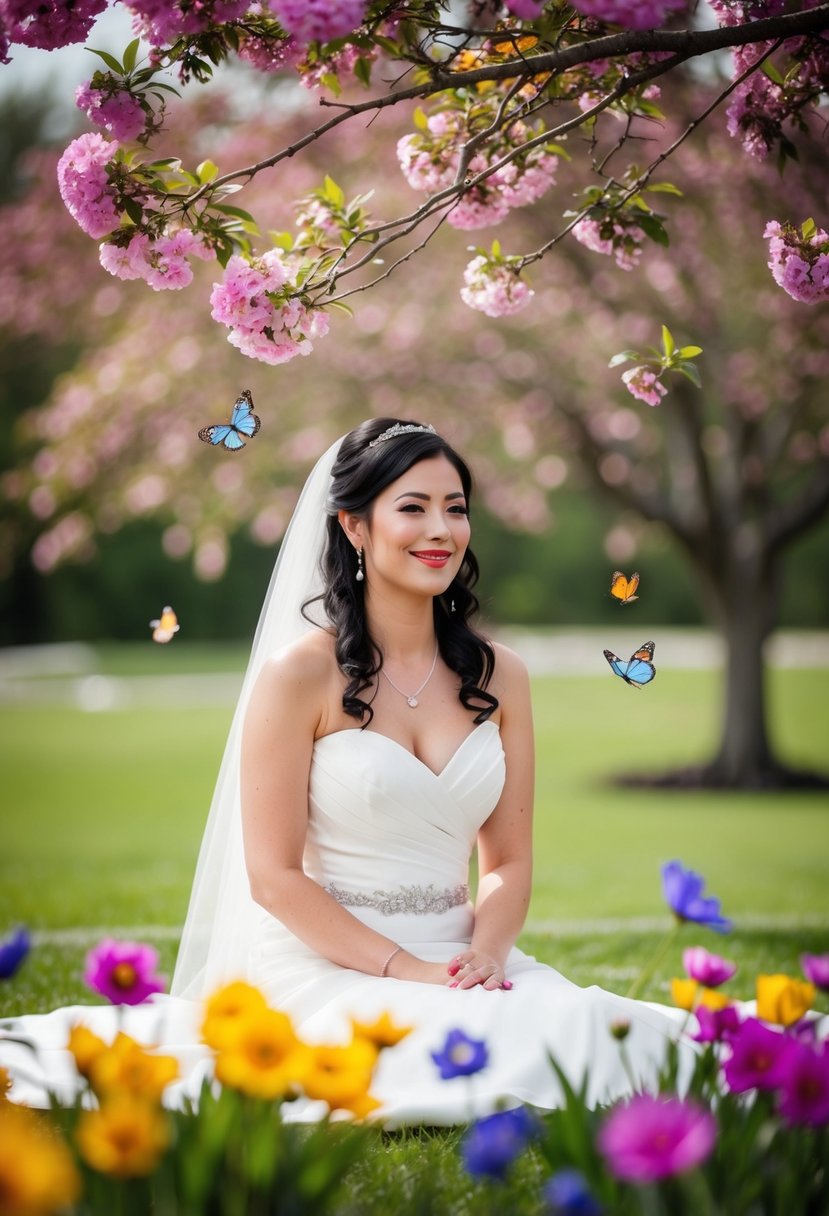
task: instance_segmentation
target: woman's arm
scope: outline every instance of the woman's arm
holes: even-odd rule
[[[523,926],[530,900],[532,872],[532,815],[534,792],[534,744],[529,679],[525,665],[512,650],[496,645],[496,671],[499,677],[496,693],[501,704],[501,737],[506,759],[506,781],[498,804],[478,833],[479,878],[475,911],[475,923],[470,950],[457,956],[457,961],[471,965],[457,971],[459,988],[480,984],[491,989],[499,987],[504,978],[503,964]]]
[[[378,976],[398,943],[367,927],[303,872],[303,860],[308,818],[308,785],[314,742],[331,675],[331,659],[325,652],[325,639],[312,635],[268,660],[256,683],[245,718],[242,741],[241,782],[242,822],[246,863],[252,898],[317,953],[342,966]],[[446,984],[448,975],[445,965],[425,962],[402,950],[393,957],[385,973],[396,978]]]

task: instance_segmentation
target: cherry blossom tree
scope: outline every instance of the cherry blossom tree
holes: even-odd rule
[[[57,181],[76,230],[65,241],[101,241],[97,285],[83,278],[86,317],[101,336],[22,429],[35,458],[5,477],[5,488],[44,523],[32,555],[41,570],[90,551],[96,535],[143,514],[166,518],[165,550],[192,558],[204,578],[222,573],[228,533],[244,521],[264,544],[277,541],[291,504],[296,474],[332,434],[368,412],[418,412],[410,402],[427,399],[477,459],[487,505],[515,525],[542,530],[549,520],[548,494],[565,478],[591,477],[634,518],[667,526],[686,554],[729,647],[726,707],[721,754],[695,779],[745,787],[788,779],[768,747],[763,707],[762,645],[774,623],[781,554],[829,505],[827,437],[817,388],[825,372],[827,279],[826,170],[818,151],[827,78],[829,5],[753,0],[690,5],[679,0],[479,3],[322,3],[144,0],[130,5],[140,37],[79,90],[78,105],[101,130],[75,138],[60,158]],[[194,318],[209,311],[247,362],[244,373],[265,422],[279,429],[279,450],[255,438],[239,466],[193,450],[193,433],[219,406],[206,386],[238,383],[242,373]],[[233,129],[219,100],[181,107],[169,89],[197,90],[222,60],[244,60],[273,84],[266,122]],[[8,40],[48,48],[85,35],[103,0],[28,7],[20,0],[0,0]],[[12,328],[58,291],[47,269],[41,287],[8,311]],[[298,110],[282,82],[298,74],[316,104]],[[622,346],[633,365],[621,376],[605,365]],[[758,351],[758,311],[744,302],[761,302],[769,338]],[[662,323],[679,341],[649,354]],[[499,228],[498,239],[467,247],[485,227]],[[694,64],[713,62],[705,89]],[[185,288],[193,295],[188,310],[173,293]]]

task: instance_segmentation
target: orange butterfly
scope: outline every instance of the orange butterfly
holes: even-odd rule
[[[160,618],[149,622],[149,626],[153,630],[152,639],[155,643],[167,644],[180,629],[176,614],[171,606],[164,606]]]
[[[610,594],[622,604],[630,603],[640,598],[635,594],[639,584],[640,577],[638,572],[634,572],[629,579],[620,571],[615,571],[612,575]]]

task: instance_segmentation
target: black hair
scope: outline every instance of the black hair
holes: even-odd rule
[[[371,442],[394,425],[424,426],[410,420],[381,418],[367,420],[346,435],[337,453],[327,505],[327,540],[321,560],[324,592],[303,604],[303,616],[310,605],[319,599],[335,635],[335,653],[338,666],[349,681],[343,695],[343,711],[368,726],[375,711],[360,695],[371,687],[383,664],[383,655],[369,633],[364,608],[364,581],[358,581],[356,554],[337,517],[340,510],[370,521],[374,499],[418,461],[444,455],[457,470],[469,508],[473,480],[468,466],[444,438],[429,429],[417,430],[370,447]],[[447,590],[433,600],[434,625],[441,658],[462,679],[458,697],[465,708],[474,712],[476,725],[488,719],[498,706],[498,700],[486,690],[494,671],[495,657],[492,645],[468,623],[480,607],[472,588],[480,576],[477,560],[468,547],[460,567]]]

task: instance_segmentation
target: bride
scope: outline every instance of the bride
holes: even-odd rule
[[[258,985],[309,1042],[347,1038],[352,1018],[367,1021],[385,1012],[415,1030],[392,1051],[383,1054],[372,1090],[387,1123],[451,1123],[522,1101],[550,1109],[562,1100],[551,1054],[576,1085],[588,1076],[588,1100],[595,1105],[629,1092],[632,1082],[609,1028],[620,1017],[631,1024],[626,1050],[639,1086],[651,1086],[678,1024],[676,1011],[577,986],[516,948],[530,899],[534,759],[529,680],[518,656],[475,631],[477,563],[469,546],[472,479],[465,462],[430,425],[381,417],[363,423],[325,453],[308,479],[280,553],[263,611],[204,838],[170,997],[128,1011],[127,1031],[178,1050],[184,1074],[179,1090],[195,1093],[207,1066],[197,1049],[198,1003],[224,982],[241,976]],[[441,1079],[430,1058],[453,1028],[486,1044],[489,1062],[469,1087]],[[82,1020],[100,1030],[111,1011],[77,1008],[16,1021],[17,1032],[60,1049],[70,1024]],[[59,1049],[45,1059],[43,1083],[54,1083],[61,1069]],[[292,1103],[291,1118],[318,1118],[316,1103]],[[469,862],[477,852],[477,882],[470,892]],[[687,1069],[694,1049],[686,1041],[679,1052]],[[22,1083],[12,1097],[33,1098]],[[13,1048],[0,1044],[0,1065]]]

